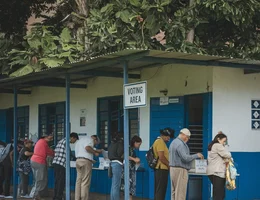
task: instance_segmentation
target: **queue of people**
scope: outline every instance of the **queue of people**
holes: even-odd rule
[[[19,192],[21,197],[26,198],[31,198],[38,200],[46,193],[48,178],[46,157],[53,157],[54,179],[55,179],[53,200],[62,200],[64,193],[66,176],[65,172],[66,156],[66,138],[60,140],[54,151],[47,144],[53,140],[53,135],[43,135],[35,145],[33,151],[33,141],[27,139],[23,141],[23,147],[18,146],[19,154],[17,165],[20,179]],[[192,134],[187,128],[182,129],[177,137],[171,143],[168,150],[167,144],[174,135],[175,131],[169,127],[161,130],[158,138],[154,141],[153,146],[154,155],[158,160],[154,172],[154,200],[164,200],[166,195],[169,173],[171,182],[171,200],[182,200],[186,199],[186,195],[188,180],[188,170],[191,170],[192,161],[196,159],[204,159],[203,155],[199,153],[191,155],[187,144]],[[76,143],[75,148],[76,168],[77,174],[75,196],[75,200],[88,200],[92,173],[92,167],[95,162],[93,156],[99,156],[103,150],[94,148],[101,142],[97,135],[87,136],[79,140],[78,134],[74,132],[70,134],[70,143]],[[226,164],[231,160],[231,153],[224,147],[227,141],[227,137],[224,133],[219,132],[208,146],[208,159],[207,174],[213,186],[213,200],[224,200],[225,196],[226,172]],[[122,132],[117,132],[112,135],[111,143],[108,148],[108,157],[110,160],[109,175],[112,179],[110,198],[112,200],[120,200],[120,194],[124,189],[125,184],[124,173],[124,140]],[[11,198],[10,193],[10,182],[12,174],[13,158],[13,144],[6,144],[0,141],[0,149],[1,153],[0,160],[0,197]],[[129,153],[129,180],[129,200],[136,194],[136,165],[140,164],[140,158],[137,157],[135,150],[141,148],[142,140],[139,136],[135,136],[130,140]],[[33,171],[34,185],[29,195],[28,189],[29,181],[29,175]]]
[[[153,144],[154,156],[158,158],[158,161],[154,171],[154,183],[155,187],[154,192],[154,200],[164,200],[165,198],[168,180],[168,175],[170,170],[171,190],[171,200],[186,200],[188,179],[188,171],[191,169],[193,160],[198,159],[204,159],[204,157],[201,153],[197,153],[192,155],[190,154],[190,150],[187,144],[192,134],[187,128],[182,129],[179,134],[171,143],[169,149],[167,148],[166,143],[170,141],[170,138],[173,138],[174,132],[175,131],[169,128],[166,128],[160,131],[160,135]],[[226,169],[226,164],[232,159],[231,154],[225,147],[227,140],[227,136],[223,132],[219,132],[215,137],[208,147],[208,159],[207,174],[209,179],[213,186],[213,200],[225,200]]]

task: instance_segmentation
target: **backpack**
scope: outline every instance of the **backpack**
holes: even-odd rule
[[[151,169],[155,169],[156,166],[158,162],[158,158],[156,158],[153,150],[153,146],[151,146],[149,150],[147,152],[145,156],[146,156],[146,158],[148,165]]]
[[[13,144],[8,144],[4,147],[3,145],[0,149],[0,163],[6,158],[10,151],[11,145]]]

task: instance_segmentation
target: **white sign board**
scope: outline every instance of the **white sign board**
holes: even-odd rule
[[[197,159],[195,161],[195,173],[202,173],[202,174],[206,173],[207,169],[207,160],[205,159],[201,160]]]
[[[145,81],[146,82],[141,82],[129,84],[125,84],[123,94],[124,92],[124,106],[126,109],[140,107],[146,106],[147,102],[147,82]]]
[[[160,97],[160,105],[168,105],[169,103],[169,97]]]

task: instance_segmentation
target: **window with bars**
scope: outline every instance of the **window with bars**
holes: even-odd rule
[[[18,107],[17,110],[17,127],[18,139],[22,139],[30,137],[29,136],[29,106],[24,106],[22,107]],[[13,108],[9,108],[8,111],[7,115],[9,124],[9,129],[11,132],[11,137],[9,138],[13,139],[13,119],[13,112],[14,112]]]
[[[111,138],[111,134],[114,132],[119,131],[123,131],[124,127],[123,110],[123,97],[109,97],[107,98],[102,98],[98,99],[98,133],[100,137],[101,141],[101,147],[105,149],[108,148]],[[131,138],[135,135],[139,135],[139,128],[138,109],[130,109],[129,112],[129,137]]]
[[[54,135],[54,139],[53,144],[56,145],[58,141],[62,139],[64,137],[65,131],[65,102],[58,102],[60,103],[43,104],[39,106],[39,137],[40,137],[45,134],[50,134],[50,133]]]
[[[192,134],[188,144],[190,148],[191,154],[197,153],[199,152],[203,152],[203,96],[201,95],[193,95],[187,97],[188,103],[188,127],[190,130]]]
[[[18,138],[28,138],[29,136],[29,106],[24,106],[26,107],[19,107],[17,111],[17,120],[18,124],[17,126],[18,134]]]

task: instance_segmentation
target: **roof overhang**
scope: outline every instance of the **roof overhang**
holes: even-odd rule
[[[255,73],[260,71],[260,61],[240,59],[236,59],[217,56],[191,54],[176,52],[170,52],[154,50],[131,49],[124,50],[99,56],[87,60],[64,65],[64,66],[53,68],[39,72],[32,73],[24,76],[12,78],[0,78],[0,93],[6,91],[11,91],[14,86],[21,88],[28,88],[36,86],[59,87],[65,87],[65,75],[70,73],[71,81],[71,88],[87,88],[87,84],[81,82],[93,77],[104,77],[123,78],[123,62],[127,61],[129,66],[129,78],[136,79],[140,79],[141,77],[139,71],[140,69],[160,66],[168,64],[181,64],[193,66],[210,66],[221,67],[240,68],[245,70],[245,73]],[[22,91],[22,93],[27,93],[30,91]]]

